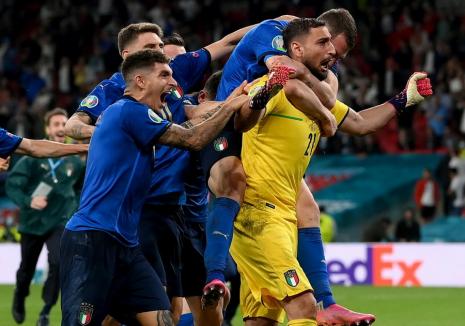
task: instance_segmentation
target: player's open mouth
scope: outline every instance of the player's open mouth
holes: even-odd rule
[[[160,97],[161,102],[164,103],[165,103],[166,98],[171,92],[171,90],[169,90],[164,92],[163,92]]]
[[[323,60],[320,64],[320,66],[322,71],[327,71],[329,68],[332,58],[327,58],[329,59]]]

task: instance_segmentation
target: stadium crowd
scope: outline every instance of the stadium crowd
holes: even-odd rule
[[[120,63],[115,40],[120,27],[132,22],[149,21],[158,23],[168,35],[175,30],[185,38],[188,49],[197,49],[240,27],[285,13],[312,17],[328,8],[340,5],[347,8],[353,14],[359,30],[357,46],[349,57],[341,63],[340,76],[342,86],[338,97],[357,110],[379,103],[404,87],[405,78],[414,70],[423,70],[429,73],[436,88],[435,99],[422,105],[421,109],[392,122],[390,127],[372,136],[361,138],[340,135],[321,147],[327,153],[337,152],[348,153],[396,152],[404,150],[433,150],[441,148],[457,148],[465,133],[464,96],[465,79],[463,56],[465,52],[464,40],[465,22],[463,9],[454,6],[454,1],[384,1],[382,6],[375,2],[332,1],[321,3],[317,1],[308,3],[297,1],[290,2],[238,1],[231,3],[212,1],[142,1],[100,0],[91,1],[2,1],[0,5],[0,125],[17,134],[36,138],[44,136],[42,118],[46,111],[58,106],[72,113],[84,95],[88,93],[98,81],[115,71]]]

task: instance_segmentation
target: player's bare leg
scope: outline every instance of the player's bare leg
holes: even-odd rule
[[[174,326],[176,325],[173,321],[171,317],[171,312],[167,310],[162,310],[164,311],[153,311],[138,313],[136,316],[138,322],[139,322],[141,326]]]
[[[317,321],[320,326],[371,325],[376,320],[374,315],[355,312],[335,303],[328,306],[323,309],[319,309],[317,313]],[[302,181],[301,189],[298,197],[296,209],[297,210],[298,226],[299,229],[312,228],[320,228],[320,213],[319,208],[305,181]],[[319,283],[312,280],[312,274],[306,271],[306,275],[315,290],[316,295],[322,290],[318,289]],[[323,308],[323,302],[317,306]],[[329,280],[326,280],[328,285],[329,288]],[[327,273],[326,265],[323,267],[326,269],[326,275]],[[306,264],[301,263],[302,267]],[[300,260],[302,258],[299,254]]]
[[[107,315],[103,321],[102,322],[102,326],[120,326],[121,324],[120,322],[115,319],[111,316]]]
[[[207,306],[202,309],[201,300],[201,296],[197,296],[193,297],[187,297],[186,300],[189,306],[191,312],[193,316],[195,326],[221,326],[223,321],[223,315],[221,307],[223,307],[223,303],[221,302],[217,305],[211,306]],[[221,297],[220,301],[224,300]]]
[[[283,307],[286,312],[288,320],[288,325],[292,325],[307,326],[316,325],[316,315],[317,311],[316,306],[316,301],[313,295],[310,291],[309,291],[284,299],[282,303]]]
[[[243,200],[246,186],[246,179],[242,164],[239,158],[234,156],[229,156],[218,161],[211,167],[208,183],[210,190],[214,193],[217,198],[230,201],[232,203],[237,203],[237,213],[239,207]],[[225,297],[222,308],[222,311],[229,301],[229,290],[222,280],[217,277],[208,282],[203,291],[202,302],[203,307],[215,306],[219,303],[219,299]],[[212,235],[219,237],[224,237],[226,241],[230,244],[232,233],[232,224],[231,229],[227,235],[224,231],[211,230]],[[219,273],[223,272],[226,266],[226,251],[224,259],[220,267]],[[215,228],[214,224],[211,228]],[[206,258],[209,256],[206,254]],[[207,249],[208,251],[208,242]]]
[[[182,312],[183,306],[183,302],[182,297],[173,297],[171,300],[171,309],[172,319],[175,325],[179,322]]]

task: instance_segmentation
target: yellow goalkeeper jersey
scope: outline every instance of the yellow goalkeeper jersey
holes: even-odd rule
[[[301,181],[320,139],[320,129],[317,123],[312,120],[292,105],[285,96],[284,90],[282,90],[270,100],[266,107],[264,117],[250,130],[243,134],[243,141],[241,157],[247,179],[247,185],[244,201],[258,207],[265,205],[269,208],[275,208],[277,212],[287,213],[292,212],[295,216],[295,205]],[[331,111],[340,125],[349,112],[348,106],[338,101]],[[251,87],[249,94],[253,95],[266,83],[267,77],[266,75]]]

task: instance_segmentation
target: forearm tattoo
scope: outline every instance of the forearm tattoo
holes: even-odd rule
[[[192,128],[196,125],[201,123],[207,120],[211,117],[222,108],[222,105],[221,104],[216,107],[197,117],[191,120],[187,120],[187,121],[181,124],[181,126],[187,129],[191,129]]]
[[[157,316],[157,322],[158,326],[174,326],[174,324],[171,316],[171,312],[167,310],[162,310],[164,311],[158,311]]]

